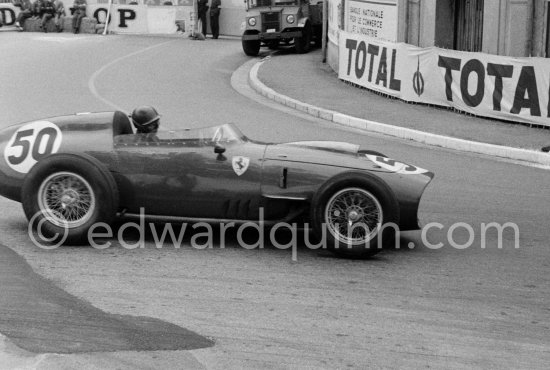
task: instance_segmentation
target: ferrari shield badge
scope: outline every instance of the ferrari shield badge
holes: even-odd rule
[[[249,164],[249,159],[248,157],[238,156],[234,156],[232,159],[232,166],[235,173],[239,176],[240,176],[245,173],[248,168]]]

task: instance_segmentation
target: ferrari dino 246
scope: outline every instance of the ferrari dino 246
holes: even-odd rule
[[[196,129],[158,132],[153,137],[134,133],[127,115],[118,111],[61,116],[18,124],[0,131],[0,195],[22,203],[26,218],[39,217],[43,233],[50,236],[66,235],[65,244],[85,241],[89,229],[97,222],[111,223],[118,217],[137,217],[142,210],[146,217],[154,220],[172,222],[263,222],[266,226],[280,222],[302,222],[312,226],[313,233],[326,240],[327,247],[340,255],[361,257],[373,255],[380,250],[376,246],[393,241],[396,227],[400,230],[419,229],[417,215],[420,199],[433,174],[427,170],[393,160],[380,153],[360,150],[355,144],[327,141],[304,141],[279,144],[262,143],[248,139],[232,124]]]

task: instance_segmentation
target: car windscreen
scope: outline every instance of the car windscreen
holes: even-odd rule
[[[245,141],[245,138],[235,125],[229,124],[224,125],[200,128],[194,128],[178,130],[164,131],[159,131],[155,133],[119,135],[115,137],[115,145],[134,144],[178,145],[179,144],[186,146],[197,146],[214,145],[218,143],[224,144],[228,144]]]

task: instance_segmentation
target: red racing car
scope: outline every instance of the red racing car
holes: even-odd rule
[[[84,241],[91,226],[99,222],[111,223],[118,217],[139,217],[141,211],[148,219],[171,222],[261,222],[266,225],[298,221],[312,225],[313,232],[335,253],[346,256],[359,257],[371,256],[379,251],[378,245],[393,242],[396,230],[418,230],[417,212],[421,196],[434,175],[427,170],[393,160],[380,153],[360,150],[356,144],[328,141],[307,141],[273,144],[249,140],[232,124],[196,129],[158,132],[153,136],[134,133],[128,116],[121,111],[69,115],[28,122],[8,127],[0,132],[0,195],[22,203],[27,219],[37,217],[43,224],[42,230],[47,236],[66,235],[65,243],[78,243]]]

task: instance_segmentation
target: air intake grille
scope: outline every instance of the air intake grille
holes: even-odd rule
[[[268,32],[268,30],[272,32],[279,32],[280,30],[280,12],[265,12],[261,14],[262,16],[262,32]]]

